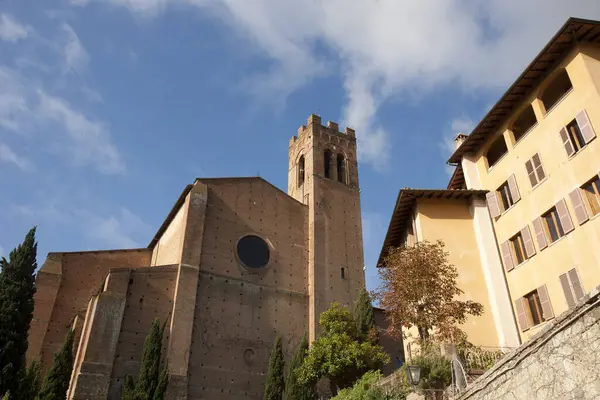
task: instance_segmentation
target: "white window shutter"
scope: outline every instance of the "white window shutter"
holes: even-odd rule
[[[566,152],[569,157],[573,155],[575,152],[573,145],[569,137],[566,127],[563,127],[560,132],[560,137],[561,139]]]
[[[557,202],[555,206],[564,232],[566,234],[573,231],[574,227],[565,201],[566,200],[562,199]]]
[[[545,285],[540,286],[537,290],[539,296],[542,309],[543,315],[544,320],[548,320],[554,318],[554,315],[548,293]]]
[[[544,179],[545,178],[545,174],[541,161],[539,154],[540,153],[536,153],[532,158],[533,165],[537,176],[538,182]]]
[[[533,165],[531,160],[528,160],[525,164],[526,170],[532,187],[534,187],[537,183],[537,178],[534,170]]]
[[[547,241],[544,230],[543,229],[542,222],[541,218],[537,217],[532,223],[534,230],[534,234],[535,234],[539,249],[542,250],[546,248],[548,244]]]
[[[585,110],[581,110],[576,116],[576,120],[582,135],[586,144],[590,142],[595,137],[595,133],[592,127],[589,119]]]
[[[510,245],[509,241],[505,241],[500,245],[503,263],[506,271],[507,272],[511,271],[514,267],[514,262],[512,257],[512,253],[510,249]]]
[[[511,195],[513,199],[513,203],[517,203],[520,199],[520,195],[516,181],[515,175],[511,174],[508,179],[508,184]]]
[[[574,210],[577,220],[580,225],[589,220],[589,216],[584,203],[581,194],[581,190],[578,188],[569,194],[570,200]]]
[[[492,218],[498,217],[501,213],[500,208],[498,202],[498,198],[496,192],[497,191],[491,191],[486,194],[486,198],[487,204],[490,214]]]
[[[515,302],[515,307],[519,324],[521,328],[521,331],[525,331],[529,329],[530,328],[529,319],[528,319],[526,314],[525,307],[527,307],[526,300],[522,297],[518,298]]]
[[[565,273],[566,274],[561,274],[559,278],[565,297],[567,304],[569,308],[573,306],[575,302],[567,274]]]
[[[577,271],[574,267],[573,269],[572,268],[568,273],[570,282],[571,282],[572,287],[574,296],[576,300],[577,300],[581,299],[584,295],[585,293],[581,284],[581,282],[578,276]]]
[[[526,254],[527,258],[530,258],[534,256],[536,252],[532,237],[529,228],[529,226],[525,226],[520,232],[523,239]]]

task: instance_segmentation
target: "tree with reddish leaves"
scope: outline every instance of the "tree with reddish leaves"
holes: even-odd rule
[[[458,326],[465,322],[469,315],[480,316],[483,312],[483,307],[480,303],[468,300],[462,301],[457,298],[464,293],[457,285],[458,272],[455,266],[450,263],[443,241],[434,242],[422,241],[413,246],[401,246],[390,249],[379,272],[381,283],[374,295],[386,312],[388,318],[389,332],[392,336],[403,337],[403,328],[417,327],[420,340],[437,339],[453,343],[465,340],[465,335]]]

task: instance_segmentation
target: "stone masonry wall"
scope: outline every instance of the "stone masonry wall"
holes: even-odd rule
[[[459,399],[464,400],[521,399],[572,399],[583,400],[600,398],[600,286],[585,297],[572,309],[559,316],[545,329],[504,358],[475,382]]]

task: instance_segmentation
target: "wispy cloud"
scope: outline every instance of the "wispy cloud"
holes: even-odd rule
[[[109,0],[110,4],[125,7],[138,17],[149,18],[158,16],[171,5],[196,7],[220,18],[243,38],[259,48],[272,62],[267,69],[258,75],[253,90],[270,91],[269,97],[278,100],[325,72],[342,75],[348,101],[342,111],[344,123],[357,129],[361,160],[382,169],[390,153],[389,134],[377,121],[378,110],[390,97],[403,92],[424,93],[439,85],[458,84],[466,90],[504,86],[517,74],[569,15],[600,18],[600,10],[596,0],[565,1],[555,0],[525,2],[514,0],[465,1],[461,0],[357,0],[350,2],[346,0],[268,0],[246,1],[224,0]],[[77,0],[80,5],[89,1]]]
[[[67,69],[80,74],[84,72],[88,65],[90,57],[73,29],[69,24],[63,23],[61,28],[65,37],[63,50]]]
[[[88,221],[89,224],[88,233],[91,238],[96,240],[109,248],[134,248],[141,247],[140,239],[145,240],[149,237],[151,227],[140,218],[126,208],[122,207],[117,213],[106,216],[90,215]]]
[[[30,29],[30,28],[21,24],[15,19],[11,16],[7,14],[2,13],[0,16],[0,39],[4,41],[11,42],[17,42],[18,40],[26,38]]]
[[[27,171],[32,169],[33,165],[30,160],[23,156],[16,154],[9,146],[4,143],[0,143],[0,161],[13,164],[23,171]]]

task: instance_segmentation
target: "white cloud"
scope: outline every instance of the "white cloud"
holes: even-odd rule
[[[100,122],[92,120],[80,112],[71,107],[64,99],[52,96],[38,89],[40,103],[37,110],[38,118],[56,122],[60,125],[71,139],[70,150],[75,164],[81,165],[92,164],[101,172],[109,174],[125,172],[125,168],[118,150],[111,141],[109,132],[106,126]]]
[[[69,24],[63,23],[61,27],[64,37],[64,44],[63,51],[67,68],[69,70],[80,74],[84,72],[88,65],[90,57],[81,42],[78,36]]]
[[[348,101],[343,110],[344,123],[355,128],[360,142],[360,155],[362,160],[380,167],[384,166],[390,150],[389,135],[376,121],[378,109],[390,96],[403,91],[426,92],[436,86],[457,83],[466,89],[506,86],[530,60],[565,20],[571,15],[592,18],[600,18],[600,7],[597,0],[566,2],[562,0],[537,0],[526,2],[515,0],[354,0],[255,0],[110,0],[111,4],[125,7],[137,16],[150,17],[158,15],[171,5],[186,4],[210,11],[263,51],[273,63],[252,89],[275,91],[277,101],[314,78],[327,72],[339,73],[343,78]]]
[[[15,42],[28,36],[28,32],[30,28],[22,25],[11,16],[3,13],[4,14],[0,14],[0,38],[4,41],[11,42]]]
[[[140,218],[126,208],[122,207],[118,213],[107,216],[89,215],[87,225],[87,234],[93,239],[110,248],[137,248],[143,245],[137,240],[143,235],[145,240],[151,231],[151,227]]]
[[[13,164],[23,171],[31,170],[33,167],[32,163],[25,157],[19,155],[14,152],[9,146],[4,143],[0,143],[0,161]]]

